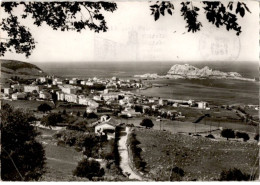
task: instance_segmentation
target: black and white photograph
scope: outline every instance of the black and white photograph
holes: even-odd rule
[[[88,182],[92,181],[107,182],[191,182],[256,181],[260,181],[259,162],[259,102],[260,98],[259,85],[259,34],[259,2],[254,0],[234,1],[225,0],[217,1],[186,1],[174,0],[170,1],[122,0],[99,1],[89,0],[67,1],[14,1],[2,0],[0,4],[0,88],[1,118],[0,125],[1,181],[64,182]]]

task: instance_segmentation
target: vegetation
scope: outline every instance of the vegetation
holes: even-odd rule
[[[221,172],[219,181],[248,181],[250,179],[250,175],[245,173],[241,172],[242,171],[236,168],[233,169],[225,170]]]
[[[181,168],[185,173],[181,180],[184,181],[191,181],[195,180],[202,181],[209,181],[218,180],[223,169],[231,169],[235,168],[242,169],[246,172],[254,174],[251,178],[256,179],[259,172],[259,160],[257,160],[259,152],[259,149],[256,143],[242,142],[230,142],[226,141],[218,142],[212,140],[204,137],[193,137],[182,134],[173,134],[169,132],[150,129],[139,129],[135,128],[134,133],[136,134],[136,138],[141,144],[136,145],[142,149],[140,154],[142,161],[146,162],[144,176],[146,176],[150,179],[157,181],[169,181],[171,176],[173,167]]]
[[[25,62],[18,61],[14,60],[5,60],[1,59],[1,66],[15,71],[19,69],[25,68],[29,68],[30,69],[35,68],[35,69],[39,70],[41,69],[36,66],[32,64]]]
[[[235,132],[231,129],[223,129],[221,132],[221,136],[224,137],[228,138],[226,139],[228,140],[230,138],[235,138]]]
[[[51,113],[47,115],[42,118],[41,123],[46,126],[56,126],[58,122],[59,123],[63,122],[64,119],[63,118],[61,115],[62,114],[55,113]]]
[[[145,163],[141,157],[141,155],[142,149],[138,146],[140,143],[136,138],[136,134],[132,133],[131,133],[128,139],[128,144],[132,153],[134,165],[138,170],[143,171],[145,170],[146,162]]]
[[[83,160],[79,162],[77,168],[73,171],[73,175],[76,176],[81,177],[85,177],[92,181],[93,177],[102,177],[104,174],[104,169],[100,167],[100,166],[99,162],[98,162],[93,159],[83,159]]]
[[[182,169],[178,167],[174,167],[174,169],[173,167],[171,171],[172,171],[170,178],[170,181],[181,181],[182,179],[183,176],[184,178],[184,174],[185,174],[183,169]]]
[[[152,128],[154,125],[151,119],[145,118],[145,120],[144,118],[140,124],[141,126],[145,126],[147,128]]]
[[[98,152],[100,140],[94,133],[86,133],[81,131],[71,130],[65,130],[56,134],[55,137],[59,139],[61,141],[66,145],[71,146],[73,146],[79,149],[88,157],[98,157]]]
[[[25,54],[26,57],[30,56],[32,51],[35,47],[36,43],[30,31],[26,26],[21,24],[20,19],[25,19],[31,16],[34,25],[40,26],[45,23],[54,30],[68,31],[73,30],[79,32],[82,30],[87,28],[96,32],[100,32],[101,31],[106,32],[108,29],[103,11],[114,12],[117,8],[117,4],[110,2],[89,2],[83,1],[81,2],[5,2],[1,3],[1,7],[4,11],[7,17],[2,19],[1,24],[1,30],[9,36],[9,38],[3,41],[1,39],[0,48],[0,56],[4,56],[7,51],[15,51],[16,53]],[[235,30],[237,35],[240,35],[242,29],[237,20],[237,16],[244,17],[245,13],[250,11],[246,4],[242,2],[229,2],[227,6],[220,2],[210,2],[206,1],[202,3],[203,12],[206,16],[207,20],[218,28],[221,27],[226,27],[227,30]],[[198,19],[200,8],[192,4],[192,2],[181,2],[181,7],[180,12],[186,22],[188,31],[196,32],[200,30],[202,24]],[[170,15],[174,15],[174,3],[167,1],[157,1],[156,3],[150,6],[151,12],[156,22],[160,17],[160,15],[164,16],[166,11]],[[23,12],[19,17],[13,14],[14,9],[19,8]],[[234,6],[235,13],[232,12]]]
[[[239,138],[243,138],[243,139],[245,142],[249,140],[250,138],[248,134],[244,132],[236,132],[236,137]]]
[[[259,141],[259,134],[256,134],[254,138],[256,141]]]
[[[52,110],[52,108],[49,104],[45,103],[42,104],[38,106],[38,111],[40,111],[44,113]]]
[[[36,140],[37,135],[40,135],[35,130],[33,126],[30,125],[30,116],[27,114],[19,110],[15,110],[7,104],[2,106],[1,115],[1,176],[2,180],[7,181],[28,181],[39,180],[45,171],[45,152],[42,145]]]

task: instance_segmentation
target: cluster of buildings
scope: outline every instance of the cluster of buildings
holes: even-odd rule
[[[116,77],[108,79],[90,78],[86,80],[76,79],[78,78],[66,79],[59,78],[52,76],[47,76],[45,77],[40,77],[28,85],[24,84],[13,84],[9,87],[3,89],[3,99],[20,100],[20,99],[39,100],[46,100],[53,101],[54,96],[59,101],[67,102],[86,106],[86,112],[98,112],[102,106],[106,106],[114,110],[118,110],[120,114],[129,117],[136,116],[146,112],[146,109],[158,110],[162,114],[166,114],[170,116],[174,114],[176,115],[176,112],[162,109],[163,106],[180,107],[196,107],[200,109],[208,109],[208,102],[196,102],[193,100],[184,100],[164,99],[156,97],[148,97],[130,92],[129,90],[143,88],[143,83],[139,80],[130,79],[122,80]],[[91,89],[88,93],[84,92],[85,88]],[[140,106],[138,111],[135,106]],[[182,116],[180,112],[178,116]]]

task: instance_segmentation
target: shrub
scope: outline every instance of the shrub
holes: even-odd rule
[[[247,133],[241,132],[236,132],[236,138],[243,138],[243,139],[245,142],[250,139],[249,135]]]
[[[220,177],[220,179],[218,180],[223,181],[248,181],[250,179],[250,175],[246,174],[247,173],[242,173],[241,170],[235,168],[233,169],[225,170],[221,172]]]
[[[183,174],[185,174],[183,169],[178,167],[173,167],[175,168],[172,168],[171,172],[172,172],[170,177],[170,181],[181,181],[183,176],[185,175]]]
[[[215,138],[212,134],[210,134],[204,137],[208,138],[215,139]]]
[[[41,121],[42,124],[46,126],[56,126],[58,122],[59,123],[64,121],[64,120],[61,115],[61,114],[56,113],[52,113],[48,115],[43,117]]]
[[[44,113],[52,110],[52,108],[49,104],[45,103],[42,104],[38,106],[38,111],[40,111]]]
[[[231,129],[223,129],[221,132],[221,136],[224,137],[228,138],[226,139],[228,140],[230,138],[235,138],[235,132]]]
[[[83,160],[79,162],[77,167],[76,168],[73,172],[73,175],[76,176],[81,177],[85,177],[89,179],[89,180],[93,180],[93,177],[102,177],[105,173],[103,168],[101,168],[99,162],[98,162],[93,159],[83,159]]]

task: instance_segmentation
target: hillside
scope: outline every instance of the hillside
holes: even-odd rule
[[[0,60],[1,64],[1,78],[9,78],[12,76],[25,76],[23,77],[29,76],[27,77],[36,76],[42,76],[46,74],[40,69],[40,68],[35,65],[25,62],[23,62],[15,60],[6,60],[2,59]]]

